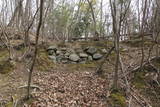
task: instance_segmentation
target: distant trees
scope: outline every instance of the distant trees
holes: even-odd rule
[[[65,41],[75,37],[83,37],[87,39],[88,36],[96,38],[100,37],[104,37],[108,35],[111,35],[112,29],[111,31],[112,16],[110,11],[108,7],[109,3],[105,3],[107,2],[103,0],[81,0],[73,1],[61,0],[57,1],[53,0],[46,0],[46,2],[44,5],[44,16],[43,14],[44,19],[42,25],[42,31],[39,33],[41,34],[43,39],[48,38],[56,39]],[[1,10],[0,19],[2,23],[5,23],[5,25],[11,26],[17,30],[27,32],[28,27],[27,26],[31,23],[35,13],[36,13],[36,7],[38,7],[39,0],[1,0],[1,4],[3,4],[0,8]],[[143,17],[142,7],[145,3],[144,0],[134,0],[131,3],[132,8],[128,8],[128,12],[126,14],[127,16],[121,24],[121,35],[126,35],[126,39],[131,37],[133,33],[138,33],[140,30],[142,23],[142,15]],[[147,10],[146,8],[148,20],[145,24],[148,23],[152,16],[150,15],[156,13],[156,10],[155,12],[156,7],[155,6],[159,7],[159,1],[155,0],[148,0]],[[37,25],[37,17],[35,17],[35,21],[34,22],[30,28],[29,32],[35,32],[35,28]],[[26,33],[24,38],[25,44],[28,44],[29,38]],[[148,25],[148,29],[147,32],[151,32],[151,27],[150,25],[150,29]],[[119,0],[116,2],[126,2],[126,0]],[[125,3],[121,6],[126,7]],[[116,10],[118,14],[118,12],[120,10]],[[142,1],[143,1],[143,5],[142,6]],[[154,10],[152,11],[153,8],[155,8]]]
[[[91,1],[92,0],[87,0],[88,3],[91,10],[92,20],[93,20],[93,24],[94,28],[93,26],[94,35],[94,39],[97,40],[98,40],[99,33],[97,31],[97,24],[95,14],[93,7],[93,3],[92,5],[93,0]]]
[[[65,2],[61,3],[61,5],[56,7],[53,12],[50,13],[48,19],[49,19],[47,23],[54,29],[50,29],[54,31],[51,32],[57,37],[53,37],[56,39],[65,41],[64,40],[67,38],[68,32],[67,34],[68,30],[69,29],[67,29],[69,25],[69,22],[70,24],[72,17],[72,15],[74,8],[71,6],[72,5]]]
[[[110,24],[106,25],[107,21],[109,21],[107,16],[109,16],[108,11],[107,14],[104,10],[104,7],[106,7],[103,0],[102,1],[96,0],[85,0],[71,1],[61,0],[57,1],[51,0],[46,0],[46,2],[44,5],[44,13],[43,17],[44,19],[42,23],[42,31],[39,33],[41,34],[43,39],[48,38],[56,39],[65,41],[75,37],[82,37],[86,38],[90,36],[91,37],[98,38],[98,36],[104,37],[105,36],[107,31],[103,30]],[[19,31],[23,31],[25,34],[24,39],[26,47],[29,43],[30,36],[29,38],[30,31],[31,32],[35,32],[35,28],[37,25],[37,15],[35,18],[34,16],[37,10],[36,9],[38,6],[39,1],[37,0],[1,0],[2,4],[3,4],[0,8],[2,12],[1,12],[0,16],[1,22],[5,23],[8,27],[12,27],[18,30]],[[34,21],[32,20],[34,17]],[[30,26],[31,24],[31,27],[27,27]],[[33,22],[32,24],[30,23]]]

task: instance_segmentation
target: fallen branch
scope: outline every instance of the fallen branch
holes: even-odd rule
[[[130,89],[130,93],[129,93],[137,102],[139,104],[143,107],[152,107],[149,103],[149,101],[148,101],[142,96],[138,93],[134,91],[134,90],[131,86]],[[125,85],[121,79],[120,84],[121,82],[121,86],[125,86]]]
[[[136,92],[135,92],[133,88],[131,88],[132,92],[130,93],[137,101],[138,102],[144,107],[152,107],[146,99]],[[137,99],[137,97],[138,97],[138,98]]]
[[[38,86],[36,85],[32,85],[29,87],[33,88],[37,88],[36,89],[40,90],[42,89]],[[25,86],[20,86],[19,89],[24,88],[28,88],[28,85],[23,85]]]
[[[140,69],[140,66],[137,66],[137,67],[133,67],[133,69],[130,70],[128,70],[128,72],[125,73],[125,75],[121,75],[120,78],[124,78],[126,76],[136,71],[138,71]],[[155,58],[157,58],[155,55],[155,56],[150,59],[150,60],[143,63],[143,67],[148,64],[150,65],[153,66],[153,68],[155,68],[157,71],[160,71],[156,67],[154,67],[154,65],[153,64],[151,65],[151,63],[150,63],[151,61],[154,60]],[[130,68],[131,66],[128,66],[127,68]],[[159,57],[158,58],[159,58]],[[126,71],[127,71],[127,70]]]
[[[125,71],[124,66],[124,65],[122,61],[121,57],[120,55],[119,60],[120,66],[122,73],[124,76],[125,81],[126,85],[125,83],[127,91],[126,93],[128,94],[130,91],[130,86],[126,75],[125,74],[126,69]]]

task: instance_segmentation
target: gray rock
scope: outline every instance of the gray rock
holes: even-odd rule
[[[96,60],[100,59],[104,56],[103,55],[99,53],[95,53],[93,56],[93,59]]]
[[[82,50],[86,51],[90,48],[89,45],[88,47],[86,47]]]
[[[71,53],[75,53],[75,50],[73,49],[67,49],[67,52],[71,54]]]
[[[78,49],[75,49],[76,53],[82,53],[84,51],[80,48],[76,48]]]
[[[79,61],[80,64],[85,64],[87,62],[88,58],[89,57],[85,58],[81,58]]]
[[[92,61],[93,60],[92,56],[88,56],[88,61]]]
[[[53,50],[48,50],[48,55],[55,55],[55,51]]]
[[[80,57],[76,54],[72,54],[69,56],[69,60],[70,60],[74,62],[78,62],[80,59]]]
[[[81,61],[78,63],[83,64],[87,63],[85,62],[87,61]]]
[[[77,62],[70,61],[71,64],[77,64]]]
[[[69,56],[65,56],[64,54],[64,58],[68,60],[69,58]]]
[[[106,52],[108,51],[104,48],[105,49],[101,49],[101,52],[104,54],[108,53]]]
[[[64,56],[62,55],[58,55],[57,58],[57,62],[59,62],[59,64],[62,60],[63,58],[64,60]]]
[[[62,52],[58,50],[56,51],[56,55],[58,55],[62,54]]]
[[[60,61],[64,64],[67,64],[68,62],[68,60],[67,59],[63,59]]]
[[[52,50],[54,50],[56,53],[57,50],[57,46],[49,46],[47,49],[47,51]]]
[[[97,52],[97,48],[93,47],[89,47],[89,48],[86,52],[91,55],[95,54]]]
[[[85,53],[81,53],[78,55],[82,58],[87,58],[89,56]]]
[[[66,52],[65,55],[67,57],[71,56],[70,55],[70,53]]]
[[[56,56],[49,56],[48,55],[49,59],[53,60],[53,62],[56,62]]]
[[[61,51],[67,51],[67,48],[63,47],[62,49],[61,47]]]

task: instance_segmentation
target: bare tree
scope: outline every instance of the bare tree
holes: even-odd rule
[[[102,29],[103,26],[103,22],[102,24],[103,18],[103,0],[101,0],[100,7],[100,37],[102,37],[102,33],[103,27]]]
[[[43,11],[43,6],[44,0],[40,0],[40,16],[39,23],[37,28],[36,37],[36,41],[34,54],[32,63],[29,71],[28,82],[27,95],[28,100],[30,97],[30,91],[31,81],[33,70],[36,60],[38,48],[39,35],[42,23]]]
[[[146,20],[147,16],[146,18],[147,6],[147,2],[148,4],[147,0],[144,0],[143,14],[142,18],[142,22],[140,30],[140,35],[142,39],[142,44],[141,49],[142,55],[140,67],[142,71],[142,69],[145,55],[144,52],[144,34],[145,26],[145,22],[147,19]]]
[[[115,72],[114,77],[113,88],[116,89],[118,88],[118,72],[120,59],[119,55],[120,57],[119,45],[119,41],[121,33],[122,22],[123,22],[126,16],[126,14],[130,6],[131,1],[130,0],[126,2],[124,1],[120,1],[120,4],[118,4],[119,2],[115,0],[110,0],[111,13],[112,17],[112,24],[113,28],[114,42],[116,55],[115,68]],[[119,12],[117,11],[119,8]],[[119,7],[117,6],[120,5]]]

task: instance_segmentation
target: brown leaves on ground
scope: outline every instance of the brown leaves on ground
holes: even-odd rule
[[[41,87],[41,90],[35,93],[34,96],[37,99],[32,104],[33,107],[80,107],[106,107],[107,105],[107,92],[108,84],[106,79],[103,79],[97,76],[95,76],[90,72],[76,72],[72,73],[68,72],[42,72],[35,75],[34,76],[34,83]]]

